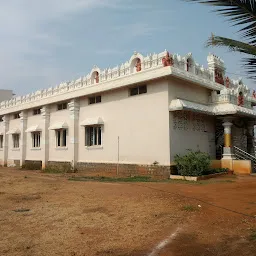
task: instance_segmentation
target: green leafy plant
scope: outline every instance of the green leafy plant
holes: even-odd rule
[[[177,165],[171,165],[170,167],[170,171],[171,175],[179,175],[178,168],[177,170]]]
[[[188,150],[190,151],[185,155],[176,155],[174,158],[175,163],[176,163],[179,175],[186,176],[201,176],[205,173],[204,172],[210,169],[210,158],[208,154],[198,151],[193,152],[192,150]]]
[[[190,205],[186,205],[182,207],[183,212],[184,211],[191,212],[198,211],[198,208],[196,206]]]
[[[214,174],[219,173],[226,173],[230,170],[227,168],[215,168],[217,169],[213,169],[205,170],[203,174],[204,175]]]
[[[250,240],[255,241],[256,241],[256,230],[252,230],[250,237]]]
[[[158,161],[154,161],[153,164],[155,166],[159,165],[159,162]]]

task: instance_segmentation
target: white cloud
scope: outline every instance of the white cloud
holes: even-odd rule
[[[60,24],[68,18],[71,18],[92,8],[113,8],[120,0],[34,0],[10,0],[1,2],[0,15],[0,32],[1,36],[0,45],[0,67],[1,65],[0,74],[2,82],[1,87],[7,88],[18,82],[20,77],[37,77],[48,76],[51,82],[58,78],[59,72],[54,65],[55,61],[53,55],[54,48],[59,47],[67,47],[71,45],[72,40],[63,40],[51,31],[45,30],[45,25],[51,22],[57,22]]]
[[[167,10],[158,9],[151,5],[146,1],[137,3],[133,0],[18,0],[9,0],[7,1],[1,1],[0,16],[0,32],[1,36],[0,45],[0,65],[1,87],[8,89],[13,89],[19,94],[36,90],[43,87],[51,86],[58,83],[63,80],[72,78],[75,72],[81,72],[81,69],[76,71],[70,71],[70,66],[66,65],[70,56],[75,56],[78,66],[80,55],[84,60],[83,66],[87,60],[89,66],[96,63],[91,63],[89,51],[95,51],[97,55],[108,56],[114,55],[116,56],[121,55],[125,52],[120,45],[137,37],[150,36],[158,31],[170,31],[171,27],[164,26],[158,27],[155,21],[149,21],[140,15],[134,20],[121,19],[115,22],[114,19],[105,25],[101,15],[97,16],[97,8],[106,9],[112,9],[117,13],[124,13],[138,11],[150,17],[159,17]],[[94,33],[95,38],[89,38],[92,33],[93,25],[101,29],[100,33]],[[73,31],[77,26],[84,27],[85,34],[81,35],[77,31]],[[82,15],[84,24],[76,24]],[[101,44],[102,37],[112,37],[113,38],[106,38],[106,43]],[[120,42],[112,42],[116,36],[121,39]],[[112,12],[108,12],[107,17],[111,17]],[[101,31],[105,36],[100,37]],[[66,29],[67,24],[72,26]],[[81,42],[85,42],[83,47]]]

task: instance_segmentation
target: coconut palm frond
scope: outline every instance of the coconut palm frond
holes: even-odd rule
[[[248,74],[249,78],[256,80],[256,46],[245,43],[227,38],[212,35],[208,40],[206,44],[207,47],[211,46],[216,47],[226,47],[231,51],[238,52],[246,54],[253,56],[253,57],[248,58],[244,58],[242,62],[244,67]]]
[[[247,54],[256,56],[256,46],[239,41],[228,38],[217,36],[212,35],[208,40],[206,43],[206,44],[207,47],[211,46],[216,47],[222,47],[222,46],[226,47],[231,51],[233,51]]]
[[[245,68],[246,68],[249,75],[249,78],[256,80],[256,71],[255,73],[256,67],[256,57],[254,58],[244,58],[243,61]]]
[[[244,38],[248,40],[252,44],[256,44],[256,0],[183,0],[190,2],[196,2],[213,6],[218,8],[215,11],[228,18],[228,20],[235,24],[233,26],[243,26],[239,31]]]

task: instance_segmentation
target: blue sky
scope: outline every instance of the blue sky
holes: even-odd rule
[[[218,35],[239,39],[235,28],[230,25],[224,18],[210,12],[211,8],[196,4],[187,3],[181,0],[81,0],[11,0],[1,1],[0,10],[0,63],[1,89],[12,89],[18,95],[23,95],[41,89],[57,85],[62,82],[76,79],[89,73],[94,64],[102,68],[113,67],[128,60],[134,51],[146,54],[165,50],[182,55],[192,52],[196,62],[205,66],[208,53],[212,52],[224,59],[228,72],[235,74],[227,74],[233,78],[246,77],[240,62],[243,55],[231,53],[223,49],[210,49],[204,48],[204,44],[211,32]],[[250,88],[254,88],[254,81],[243,79]]]

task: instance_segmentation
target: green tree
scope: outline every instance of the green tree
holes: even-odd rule
[[[221,47],[226,47],[230,50],[235,52],[239,52],[245,54],[246,56],[242,61],[249,75],[249,78],[256,80],[256,0],[183,0],[190,2],[196,2],[216,7],[215,12],[216,12],[225,17],[235,26],[240,26],[238,31],[243,41],[239,41],[224,37],[218,36],[212,34],[206,42],[206,46]]]

